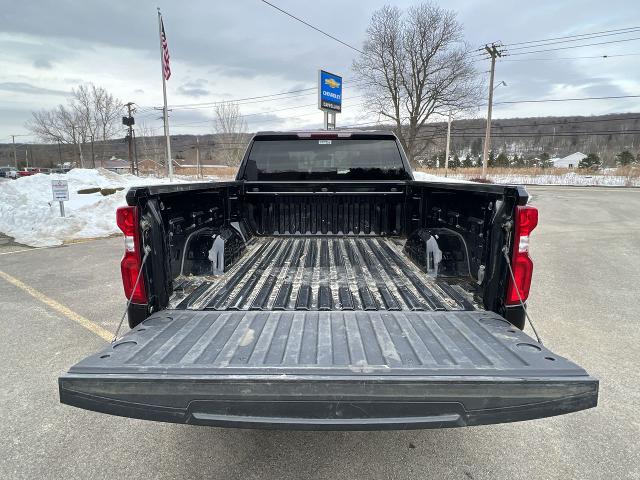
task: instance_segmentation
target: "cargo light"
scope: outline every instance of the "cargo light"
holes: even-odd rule
[[[124,234],[124,240],[125,248],[124,255],[121,261],[121,270],[124,292],[127,299],[131,299],[131,302],[141,304],[147,303],[147,297],[143,275],[138,279],[141,269],[141,258],[140,237],[138,225],[138,208],[132,206],[118,207],[116,214],[117,225]],[[136,279],[138,282],[136,286]]]
[[[529,255],[529,239],[530,233],[534,230],[538,223],[538,209],[529,205],[516,207],[513,251],[512,256],[512,266],[515,285],[511,278],[507,291],[506,305],[516,305],[520,303],[520,299],[517,294],[519,290],[522,301],[526,301],[529,295],[533,270],[533,263]]]
[[[298,132],[297,134],[298,138],[323,139],[330,139],[347,138],[351,138],[351,132],[342,132],[330,133],[316,132],[318,133],[310,132]]]

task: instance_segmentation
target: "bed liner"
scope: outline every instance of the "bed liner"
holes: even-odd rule
[[[435,278],[427,275],[402,252],[403,239],[389,237],[357,237],[298,236],[294,237],[257,237],[242,258],[232,269],[221,276],[201,276],[179,277],[175,282],[174,291],[169,307],[178,309],[247,310],[392,310],[429,311],[474,310],[482,308],[472,294],[473,286],[468,279],[454,278]]]

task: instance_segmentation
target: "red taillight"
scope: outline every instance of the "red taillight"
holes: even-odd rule
[[[137,207],[128,206],[118,208],[116,215],[117,224],[124,234],[125,246],[125,250],[124,255],[121,261],[121,269],[124,291],[127,299],[131,298],[132,303],[147,303],[147,298],[143,276],[141,275],[136,287],[136,282],[141,269],[141,259],[140,238],[138,224],[138,211]]]
[[[506,305],[515,305],[521,303],[515,287],[517,285],[522,301],[526,301],[529,295],[533,270],[533,263],[529,255],[529,235],[537,225],[538,221],[538,212],[537,208],[530,206],[517,206],[516,210],[514,234],[514,241],[512,259],[512,267],[515,280],[515,286],[513,280],[509,281],[506,300]]]

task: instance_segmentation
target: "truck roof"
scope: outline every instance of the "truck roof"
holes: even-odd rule
[[[393,132],[386,130],[368,130],[346,129],[336,129],[334,130],[302,130],[280,131],[259,131],[255,133],[255,137],[290,137],[295,136],[299,138],[306,138],[318,136],[326,136],[328,135],[346,138],[353,136],[363,137],[364,136],[379,137],[383,136],[391,138],[397,138]]]

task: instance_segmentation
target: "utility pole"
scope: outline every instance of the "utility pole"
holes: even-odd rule
[[[12,139],[13,147],[13,154],[16,170],[19,170],[18,166],[18,162],[17,158],[15,140],[15,135],[11,135]]]
[[[133,139],[134,155],[135,175],[139,177],[139,166],[138,161],[137,144],[135,130],[132,131],[133,135]]]
[[[128,126],[128,155],[130,167],[131,174],[135,174],[134,162],[133,147],[133,126],[135,121],[132,115],[134,111],[133,107],[134,103],[129,101],[126,105],[128,112],[128,116],[123,118],[123,124]]]
[[[496,58],[502,56],[503,51],[498,49],[502,47],[501,44],[496,44],[492,43],[490,46],[486,44],[485,48],[486,52],[490,55],[491,61],[489,93],[488,107],[486,129],[484,146],[483,151],[482,178],[486,178],[486,174],[488,162],[488,157],[490,145],[491,127],[492,108],[494,88],[494,81]]]
[[[450,154],[450,145],[451,131],[452,115],[451,111],[449,113],[448,120],[447,137],[446,142],[446,146],[445,169],[445,177],[447,177],[448,173],[449,160]]]
[[[201,166],[200,161],[200,155],[199,138],[200,137],[196,136],[196,158],[197,172],[197,176],[198,178],[202,178]]]
[[[59,164],[59,168],[62,168],[63,163],[62,160],[61,147],[60,140],[57,140],[58,148]]]
[[[95,163],[94,144],[94,136],[92,135],[90,135],[91,145],[92,167],[94,170],[96,167]]]

